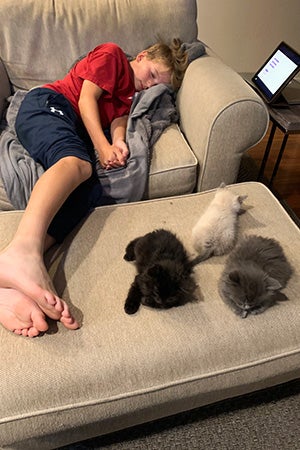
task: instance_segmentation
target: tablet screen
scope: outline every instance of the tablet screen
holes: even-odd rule
[[[272,102],[278,97],[284,88],[296,74],[300,68],[300,55],[291,48],[286,43],[282,42],[258,71],[257,71],[252,80],[258,88],[267,102]]]

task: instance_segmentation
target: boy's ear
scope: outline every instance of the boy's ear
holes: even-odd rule
[[[144,58],[146,56],[147,52],[145,50],[139,53],[138,54],[136,57],[136,59],[138,62]]]

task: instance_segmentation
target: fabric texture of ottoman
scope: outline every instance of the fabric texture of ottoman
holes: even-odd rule
[[[300,281],[299,277],[300,257],[299,229],[267,188],[255,181],[231,186],[232,191],[249,196],[245,202],[248,211],[240,217],[239,234],[255,234],[278,239],[295,271],[284,292],[290,300],[278,304],[259,315],[240,319],[220,299],[217,285],[227,257],[213,257],[195,267],[195,278],[198,284],[198,301],[167,310],[155,310],[142,306],[134,316],[125,315],[124,302],[136,272],[134,265],[123,260],[125,248],[130,240],[157,228],[165,228],[175,232],[192,254],[191,228],[214,196],[214,191],[96,209],[61,246],[53,249],[46,256],[47,264],[58,293],[69,303],[72,310],[83,326],[78,330],[69,331],[59,324],[51,323],[49,331],[40,337],[32,339],[17,336],[1,327],[0,380],[0,440],[2,449],[51,449],[141,423],[291,380],[300,377]],[[9,242],[20,219],[22,212],[9,211],[0,213],[0,231],[2,248]]]

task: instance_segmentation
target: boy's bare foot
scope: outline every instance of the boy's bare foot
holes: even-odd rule
[[[30,298],[35,301],[42,311],[51,318],[56,320],[60,319],[61,314],[64,309],[63,301],[57,296],[53,289],[52,284],[41,257],[37,254],[33,254],[25,250],[20,246],[8,246],[0,255],[0,288],[12,288],[23,293]]]
[[[71,314],[67,305],[66,303],[63,311],[61,315],[60,322],[63,323],[64,326],[69,329],[77,329],[81,326],[79,324],[74,318]]]
[[[31,337],[35,337],[48,330],[48,324],[45,315],[35,302],[24,294],[14,289],[6,288],[0,288],[0,323],[6,328],[16,334]],[[67,304],[62,313],[60,321],[68,328],[73,329],[78,328],[78,324],[70,314]]]
[[[52,319],[61,321],[68,329],[75,329],[79,327],[78,323],[72,316],[66,303],[56,295],[55,291],[42,259],[38,254],[32,254],[21,246],[9,245],[0,255],[0,285],[1,295],[6,288],[6,295],[3,294],[4,302],[8,303],[8,292],[11,290],[18,293],[18,307],[21,300],[20,294],[24,302],[22,320],[23,326],[12,326],[15,330],[26,328],[25,323],[33,319],[30,314],[40,312],[39,317],[44,313],[44,323],[45,321],[45,315]],[[45,331],[41,322],[39,320],[39,326],[33,325],[28,326],[38,329],[37,331]],[[14,315],[16,304],[10,308]],[[6,325],[2,322],[9,330],[13,328]],[[12,300],[12,296],[9,292],[9,299]],[[33,303],[37,308],[31,307]],[[0,298],[0,309],[1,307],[1,296]],[[1,321],[1,310],[0,312],[0,323]],[[30,334],[35,332],[32,329]]]
[[[5,288],[0,288],[0,323],[9,330],[17,334],[30,337],[34,337],[47,330],[48,329],[48,325],[45,319],[45,315],[41,310],[36,303],[24,294],[13,289]]]

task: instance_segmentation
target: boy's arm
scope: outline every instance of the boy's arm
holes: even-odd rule
[[[106,168],[121,166],[125,164],[126,160],[122,150],[113,142],[111,146],[106,138],[102,128],[98,106],[98,100],[104,91],[93,83],[87,80],[84,80],[79,99],[78,105],[81,117],[96,150],[99,156],[100,163]],[[115,132],[119,141],[119,136],[123,135],[117,122]]]
[[[127,146],[125,142],[126,138],[126,132],[128,117],[127,115],[114,119],[111,125],[111,135],[113,144],[117,146],[121,151],[125,159],[126,160],[129,154],[129,151]]]

